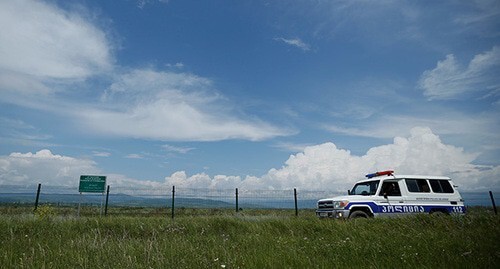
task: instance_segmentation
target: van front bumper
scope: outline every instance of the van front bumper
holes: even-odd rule
[[[344,218],[348,218],[349,216],[349,210],[337,209],[338,210],[333,209],[335,210],[317,210],[316,212],[316,216],[320,218],[333,218],[337,219]]]

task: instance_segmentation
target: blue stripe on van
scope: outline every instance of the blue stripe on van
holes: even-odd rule
[[[428,213],[432,210],[444,210],[449,213],[465,213],[465,206],[441,205],[429,205],[407,204],[388,205],[386,204],[382,205],[378,205],[374,202],[353,202],[348,204],[348,206],[344,209],[349,209],[349,210],[353,207],[358,206],[369,207],[373,213],[389,214],[396,213],[398,214],[403,213]]]

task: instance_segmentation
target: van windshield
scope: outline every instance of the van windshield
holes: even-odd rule
[[[379,182],[379,180],[374,180],[376,181],[371,181],[359,183],[356,184],[352,190],[351,189],[350,195],[375,195],[378,188]]]

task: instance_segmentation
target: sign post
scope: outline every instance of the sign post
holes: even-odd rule
[[[86,175],[81,175],[79,184],[80,200],[78,208],[78,217],[80,214],[80,208],[82,193],[86,192],[91,193],[102,193],[104,199],[104,195],[106,184],[106,176]],[[101,206],[100,213],[102,216],[102,202],[101,200]]]

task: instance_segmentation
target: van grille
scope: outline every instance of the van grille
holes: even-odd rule
[[[319,201],[318,204],[318,209],[332,209],[334,208],[333,203],[333,201]]]

